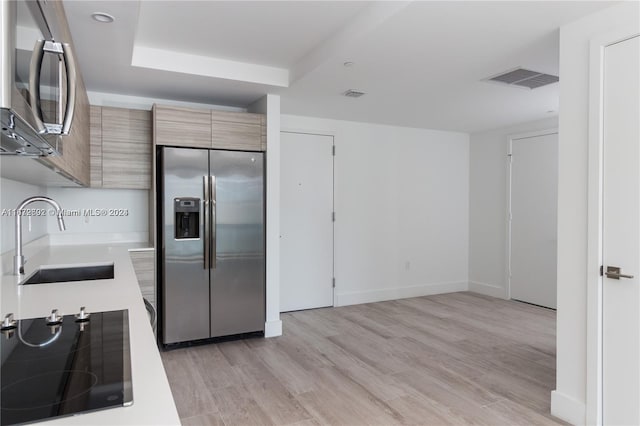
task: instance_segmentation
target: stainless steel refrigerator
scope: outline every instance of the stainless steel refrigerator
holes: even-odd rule
[[[161,340],[164,345],[215,337],[263,331],[265,322],[265,260],[264,153],[164,147],[159,152],[158,158],[160,207],[161,261],[159,268],[161,282],[160,293]]]

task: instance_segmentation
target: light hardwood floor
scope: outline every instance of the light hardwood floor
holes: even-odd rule
[[[464,292],[360,305],[295,312],[282,315],[284,335],[278,338],[241,340],[162,352],[162,357],[183,425],[333,424],[338,425],[448,424],[519,425],[560,424],[549,413],[550,392],[555,388],[555,311],[525,304]]]

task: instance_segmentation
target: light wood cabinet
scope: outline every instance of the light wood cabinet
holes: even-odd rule
[[[90,111],[90,187],[102,187],[102,107],[91,106]]]
[[[212,121],[225,122],[229,122],[240,123],[250,125],[260,125],[264,116],[261,114],[242,112],[235,112],[216,110],[211,110]]]
[[[237,113],[217,111],[211,111],[212,121],[212,140],[211,147],[215,149],[243,150],[250,151],[258,151],[262,150],[261,137],[262,133],[261,128],[261,115],[249,113]]]
[[[149,189],[151,177],[151,153],[152,149],[151,120],[151,115],[149,111],[102,107],[102,188],[116,188]]]
[[[196,147],[209,148],[211,145],[211,115],[209,111],[178,107],[174,107],[154,105],[153,112],[154,137],[156,145],[162,145]]]
[[[267,149],[267,134],[266,117],[265,115],[261,115],[261,151],[266,151]]]
[[[152,142],[152,119],[150,111],[105,107],[92,107],[91,122],[91,187],[129,189],[151,189]]]
[[[170,106],[154,105],[154,140],[156,145],[183,146],[189,147],[252,151],[266,151],[266,121],[264,115],[251,113],[210,110],[202,110]]]
[[[145,297],[153,306],[157,308],[156,301],[156,291],[154,265],[155,251],[156,250],[151,249],[147,250],[134,250],[128,251],[133,264],[134,270],[144,299]]]

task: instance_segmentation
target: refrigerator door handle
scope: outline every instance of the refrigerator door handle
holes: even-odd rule
[[[204,175],[203,178],[203,182],[204,224],[204,232],[203,236],[204,246],[204,269],[209,269],[210,253],[209,229],[210,225],[209,213],[210,199],[210,194],[209,181],[208,176]]]
[[[216,205],[216,176],[211,174],[210,179],[210,190],[211,212],[211,229],[210,233],[211,237],[211,268],[215,269],[217,265],[217,252],[216,229],[217,218]]]

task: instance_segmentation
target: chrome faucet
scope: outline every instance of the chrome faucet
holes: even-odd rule
[[[25,259],[23,254],[22,241],[22,212],[26,206],[34,202],[46,202],[53,206],[56,210],[56,215],[59,228],[62,232],[66,229],[63,217],[63,212],[60,206],[57,202],[50,198],[42,196],[35,196],[26,199],[19,204],[16,210],[16,219],[15,224],[16,228],[15,233],[15,245],[14,268],[14,275],[20,275],[24,274],[24,269]]]

